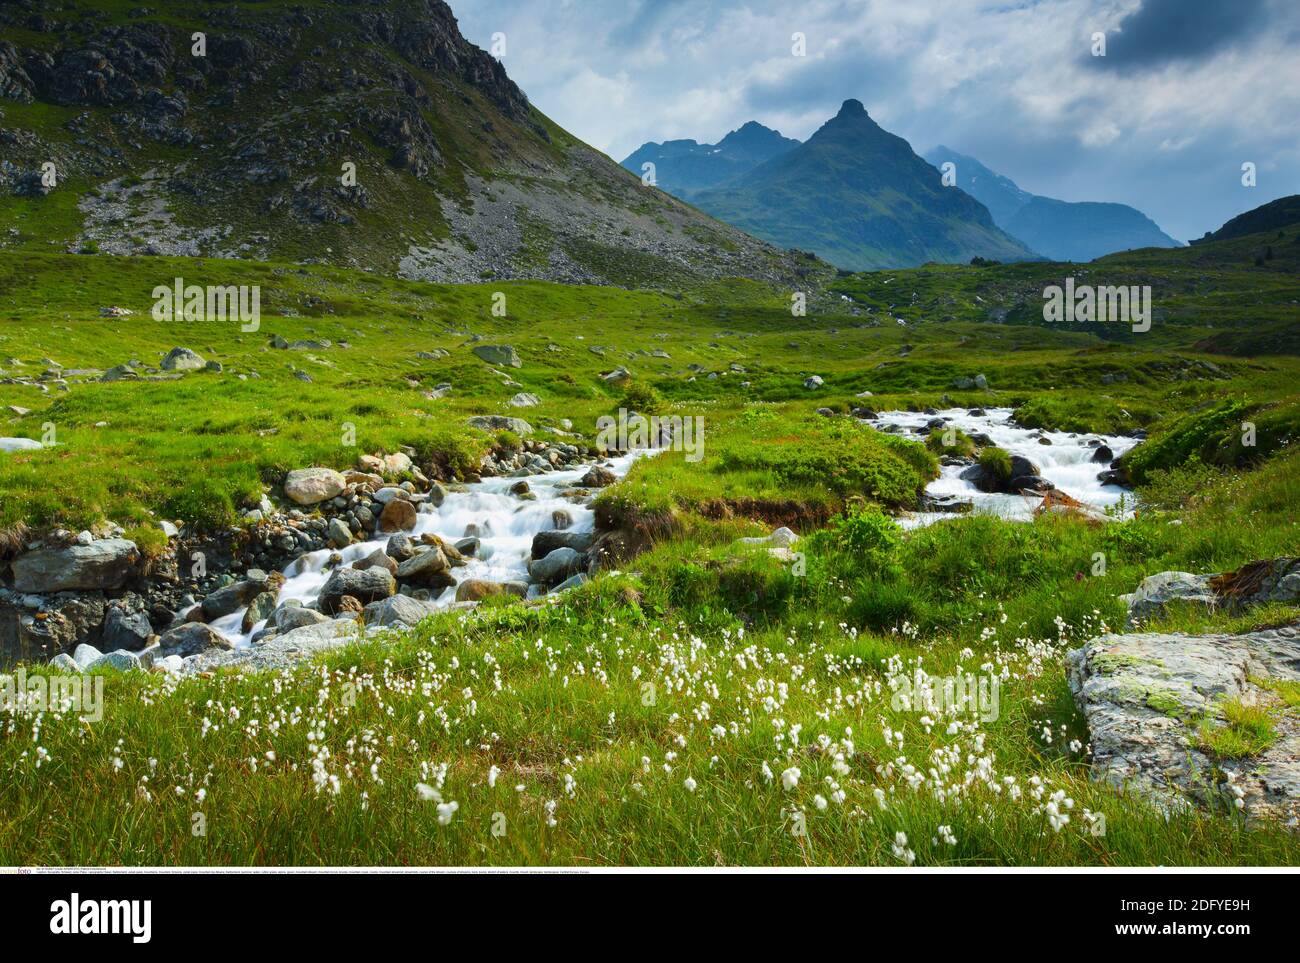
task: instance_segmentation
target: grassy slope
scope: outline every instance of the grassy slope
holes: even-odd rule
[[[180,683],[109,676],[102,723],[47,715],[36,750],[28,720],[1,730],[0,861],[90,863],[898,863],[891,846],[901,830],[920,863],[1296,863],[1296,837],[1273,827],[1246,829],[1227,813],[1164,817],[1087,779],[1085,758],[1070,742],[1087,738],[1066,687],[1062,650],[1123,619],[1118,596],[1151,571],[1218,571],[1258,557],[1300,552],[1293,506],[1300,500],[1300,455],[1285,447],[1248,471],[1155,465],[1140,518],[1100,529],[1060,520],[1018,525],[966,518],[901,538],[879,524],[836,523],[805,541],[806,575],[733,543],[765,526],[701,510],[712,500],[781,495],[833,512],[854,489],[807,483],[804,458],[825,454],[833,429],[811,407],[846,407],[867,388],[877,409],[940,403],[1017,404],[1047,420],[1075,419],[1080,430],[1148,423],[1158,441],[1185,412],[1204,402],[1289,403],[1298,363],[1289,357],[1214,359],[1232,380],[1189,378],[1150,363],[1203,356],[1190,347],[1200,331],[1158,329],[1151,343],[1113,344],[1090,334],[971,323],[866,327],[849,315],[791,319],[779,295],[745,283],[668,294],[524,284],[445,288],[340,271],[230,263],[0,255],[0,367],[48,356],[67,365],[108,365],[186,344],[225,363],[228,371],[172,383],[75,386],[67,397],[0,384],[0,402],[36,409],[4,432],[35,434],[46,419],[59,425],[61,448],[0,461],[5,518],[77,524],[99,514],[134,519],[201,474],[232,499],[282,469],[315,460],[346,465],[356,453],[333,442],[345,417],[356,421],[361,447],[487,445],[458,428],[465,414],[502,410],[513,391],[536,390],[545,407],[521,412],[533,422],[570,416],[584,432],[620,399],[597,375],[622,362],[662,395],[666,412],[706,417],[706,459],[695,469],[675,455],[645,463],[609,496],[633,512],[676,511],[675,535],[632,564],[633,574],[599,579],[552,609],[510,606],[466,621],[446,614],[401,638],[336,654],[284,677],[225,675]],[[888,679],[920,658],[931,674],[1007,665],[998,720],[949,728],[890,705]],[[261,281],[267,310],[257,336],[212,326],[167,328],[147,318],[149,290],[162,274],[204,280]],[[507,389],[462,347],[466,330],[517,345],[525,364]],[[260,348],[270,333],[349,340],[353,347],[314,353],[334,366]],[[414,788],[448,765],[443,793],[461,807],[445,827]],[[910,789],[904,766],[924,772],[949,755],[943,803],[928,782]],[[1042,807],[1056,790],[1075,801],[1069,824],[1053,832]],[[841,473],[873,440],[831,446],[826,469]],[[448,399],[428,403],[403,375],[457,386]],[[953,392],[951,378],[982,371],[990,392]],[[115,302],[138,311],[132,319],[99,320],[97,307]],[[510,317],[490,317],[491,291],[507,291]],[[1173,614],[1167,628],[1205,628],[1203,616]],[[795,790],[780,789],[779,775],[793,765],[803,773]],[[442,345],[452,356],[417,363],[414,352]],[[1106,814],[1106,834],[1094,835],[1083,809]],[[1116,369],[1129,378],[1101,389],[1093,376]],[[312,371],[313,386],[292,379],[288,362]],[[801,387],[813,372],[827,379],[819,393]],[[1106,574],[1091,575],[1096,552],[1106,553]],[[204,813],[207,835],[192,833],[193,813]],[[625,354],[662,348],[671,360]],[[495,813],[505,814],[505,835],[491,833]],[[313,781],[313,758],[325,766],[322,788]],[[939,841],[939,825],[951,826],[956,845]],[[235,373],[256,368],[260,381],[237,381]]]

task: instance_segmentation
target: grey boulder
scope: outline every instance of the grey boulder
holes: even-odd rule
[[[19,556],[13,563],[13,583],[15,591],[48,593],[70,590],[101,590],[120,588],[133,573],[141,557],[135,543],[125,539],[101,539],[86,545],[74,545],[64,548],[42,549]]]

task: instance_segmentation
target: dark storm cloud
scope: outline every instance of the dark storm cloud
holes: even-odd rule
[[[1175,62],[1198,62],[1230,47],[1257,37],[1281,10],[1281,5],[1269,0],[1143,0],[1141,7],[1125,17],[1114,32],[1108,33],[1106,56],[1089,58],[1095,66],[1110,69],[1142,69],[1158,67]],[[1292,4],[1294,0],[1282,0],[1286,4]]]

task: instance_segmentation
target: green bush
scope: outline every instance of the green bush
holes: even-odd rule
[[[654,387],[642,382],[632,381],[625,389],[620,404],[625,409],[642,414],[655,414],[661,412],[664,407],[664,399]]]
[[[901,539],[901,528],[875,505],[858,504],[851,507],[832,521],[829,527],[829,540],[834,549],[844,556],[851,567],[858,571],[866,570],[877,575],[894,575],[896,555]]]

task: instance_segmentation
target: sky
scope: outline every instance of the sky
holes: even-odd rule
[[[1300,190],[1300,0],[658,0],[448,0],[468,39],[493,51],[537,108],[563,127],[619,161],[647,141],[688,138],[711,144],[751,119],[804,141],[848,99],[858,98],[881,126],[907,139],[919,154],[941,143],[1015,180],[1024,190],[1072,201],[1114,201],[1136,206],[1177,239],[1197,238],[1238,213]],[[1255,187],[1243,186],[1243,164],[1254,164]],[[1104,34],[1105,56],[1095,56],[1097,34]]]

